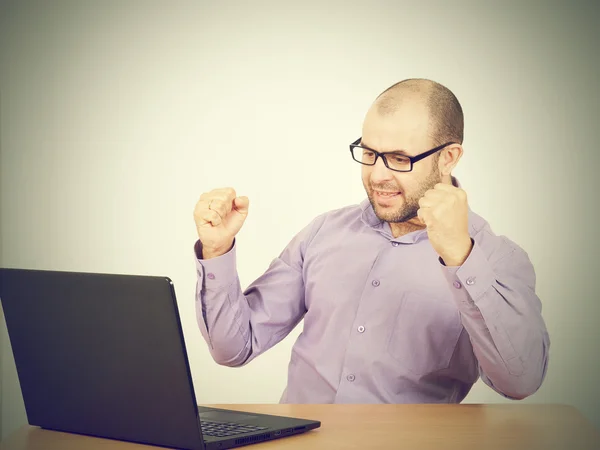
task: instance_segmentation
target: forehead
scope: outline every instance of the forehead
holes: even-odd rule
[[[427,149],[430,143],[429,133],[430,129],[429,116],[426,108],[422,105],[402,106],[392,113],[381,114],[375,107],[369,110],[363,123],[362,135],[363,143],[371,148],[380,151],[404,150],[409,154],[417,154]]]

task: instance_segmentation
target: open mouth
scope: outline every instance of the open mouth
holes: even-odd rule
[[[395,192],[383,191],[373,190],[374,195],[376,199],[385,201],[387,200],[391,200],[401,195],[401,192]]]

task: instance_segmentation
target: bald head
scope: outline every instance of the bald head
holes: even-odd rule
[[[446,87],[436,82],[425,79],[407,79],[393,85],[380,94],[373,104],[373,109],[383,116],[393,115],[404,107],[425,107],[430,121],[429,134],[434,146],[449,142],[454,142],[462,144],[463,140],[464,121],[462,108],[454,94]]]

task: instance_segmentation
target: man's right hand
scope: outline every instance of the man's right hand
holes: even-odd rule
[[[202,259],[208,259],[223,255],[229,251],[233,244],[234,238],[241,228],[248,214],[249,201],[248,197],[237,197],[235,190],[231,188],[224,188],[210,191],[202,194],[194,209],[194,217],[199,238],[202,245]]]

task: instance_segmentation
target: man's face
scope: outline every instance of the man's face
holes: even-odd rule
[[[415,163],[411,172],[396,172],[388,169],[379,157],[374,166],[362,165],[362,180],[369,199],[378,218],[387,222],[404,222],[417,216],[418,202],[425,192],[441,181],[441,176],[436,163],[436,153]],[[409,156],[414,156],[430,149],[433,145],[429,136],[430,127],[427,110],[423,104],[404,104],[394,115],[383,116],[373,108],[368,112],[363,125],[362,145],[380,152],[400,151]]]

